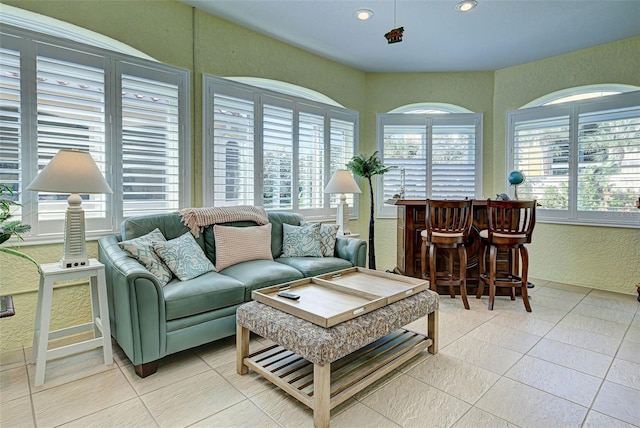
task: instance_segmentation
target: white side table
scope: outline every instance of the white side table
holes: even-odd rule
[[[72,268],[62,268],[59,263],[42,264],[38,295],[32,356],[32,362],[36,364],[35,387],[44,384],[46,362],[52,359],[59,358],[103,346],[105,365],[111,365],[113,361],[104,265],[95,259],[90,259],[87,266]],[[53,331],[49,332],[54,282],[90,277],[90,288],[92,311],[92,322]],[[93,329],[95,338],[65,346],[47,350],[48,340],[82,332]]]

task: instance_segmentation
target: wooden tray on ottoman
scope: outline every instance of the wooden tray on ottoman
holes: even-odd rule
[[[418,279],[361,268],[351,268],[319,276],[286,283],[253,291],[252,298],[257,301],[311,322],[322,327],[328,328],[422,291],[429,288],[429,283]],[[278,292],[285,291],[301,296],[299,300],[293,300],[278,296]]]

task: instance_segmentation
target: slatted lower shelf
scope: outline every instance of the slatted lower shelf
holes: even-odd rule
[[[432,340],[420,334],[402,329],[400,329],[332,363],[330,379],[330,408],[333,408],[415,356],[423,350],[432,345]],[[309,407],[313,409],[313,387],[314,365],[300,356],[278,345],[274,345],[249,355],[243,360],[246,365]]]

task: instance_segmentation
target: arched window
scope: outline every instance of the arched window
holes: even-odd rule
[[[640,197],[640,86],[607,84],[576,87],[548,94],[529,103],[519,110],[508,112],[507,157],[508,170],[521,170],[527,179],[517,190],[521,198],[536,199],[539,203],[538,220],[551,222],[640,227],[640,215],[636,207]]]
[[[377,197],[378,204],[377,211],[379,217],[395,217],[395,207],[383,202],[392,198],[421,199],[432,198],[451,199],[476,198],[481,196],[482,156],[482,114],[474,113],[463,107],[446,103],[432,103],[426,102],[405,105],[394,109],[387,114],[377,114],[377,147],[383,162],[387,166],[395,167],[382,176],[378,176]]]
[[[248,77],[230,79],[203,75],[203,87],[207,96],[203,105],[206,133],[203,143],[203,161],[205,165],[204,204],[212,206],[260,205],[269,210],[291,210],[303,213],[306,218],[322,219],[335,216],[339,195],[324,194],[324,187],[337,169],[343,169],[356,152],[358,132],[358,112],[340,107],[331,99],[315,91],[278,81]],[[353,217],[357,215],[357,199],[347,195]]]
[[[227,77],[227,79],[248,85],[249,85],[296,97],[310,100],[333,106],[342,107],[343,106],[324,94],[304,87],[281,81],[270,79],[254,77]]]
[[[640,87],[630,85],[614,84],[599,84],[597,85],[587,85],[560,90],[540,97],[526,104],[522,108],[536,107],[575,101],[584,100],[640,90]]]
[[[133,48],[104,36],[51,18],[3,5],[0,17],[0,70],[0,114],[3,118],[3,142],[0,146],[0,181],[13,189],[24,209],[15,215],[32,226],[28,242],[55,242],[62,237],[66,196],[23,191],[60,149],[72,148],[89,152],[113,189],[114,195],[83,195],[87,235],[93,237],[117,231],[123,218],[142,214],[171,211],[189,205],[190,102],[189,71],[157,62]]]

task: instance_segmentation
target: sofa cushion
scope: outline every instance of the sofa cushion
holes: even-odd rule
[[[298,213],[288,212],[268,212],[268,217],[272,227],[271,250],[274,259],[278,257],[282,254],[283,234],[283,225],[288,224],[296,226],[299,226],[301,222],[304,219],[302,215]]]
[[[245,295],[245,287],[241,282],[233,278],[211,271],[193,279],[185,281],[175,279],[167,284],[163,289],[165,301],[167,321],[214,310],[242,303]]]
[[[154,251],[158,254],[171,270],[180,280],[184,281],[195,278],[210,271],[214,270],[214,266],[204,253],[191,233],[187,232],[181,236],[172,240],[163,242],[155,242],[153,245]]]
[[[227,268],[219,273],[233,278],[241,282],[245,285],[245,301],[251,300],[251,292],[256,289],[291,281],[297,280],[303,278],[303,274],[294,268],[277,262],[266,260],[254,260],[236,264]]]
[[[333,257],[335,254],[335,248],[337,236],[337,233],[339,229],[339,225],[335,224],[321,224],[320,231],[320,243],[322,255],[326,257]],[[310,224],[305,221],[302,221],[301,224],[303,226]]]
[[[321,224],[310,224],[303,226],[295,226],[287,224],[283,225],[284,236],[283,241],[283,251],[281,257],[322,257],[320,241],[320,230]]]
[[[154,242],[165,242],[166,240],[160,230],[157,228],[145,235],[125,241],[119,242],[118,245],[128,254],[137,260],[157,278],[161,286],[164,286],[172,279],[173,275],[169,267],[167,267],[159,256],[153,249]]]
[[[216,253],[216,270],[220,272],[228,267],[242,262],[254,260],[273,260],[271,252],[271,224],[267,224],[262,226],[244,227],[234,227],[215,225],[214,230]]]
[[[320,275],[338,270],[350,268],[354,266],[348,261],[340,258],[332,257],[319,257],[315,258],[307,257],[292,257],[288,258],[283,257],[276,259],[276,262],[288,265],[303,273],[305,277],[308,277]]]

